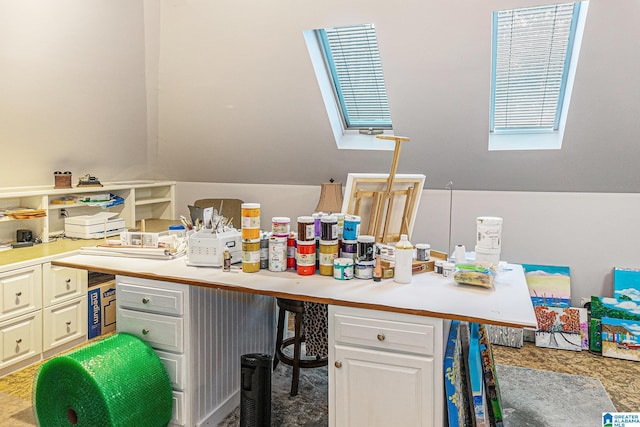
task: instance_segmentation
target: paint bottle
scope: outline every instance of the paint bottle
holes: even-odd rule
[[[419,243],[417,244],[416,245],[416,259],[420,261],[428,261],[430,258],[430,245],[428,244],[423,243]]]
[[[340,280],[351,280],[354,276],[354,261],[350,258],[336,258],[334,261],[334,271],[333,275],[335,279]]]
[[[333,274],[334,262],[338,257],[338,241],[334,240],[330,241],[320,240],[319,253],[320,258],[319,263],[319,272],[321,275],[332,276]]]
[[[357,240],[360,231],[360,227],[361,217],[354,215],[345,215],[344,222],[342,234],[344,240]]]
[[[269,240],[269,262],[268,269],[275,272],[286,271],[287,265],[287,237],[274,236],[272,235]]]
[[[272,235],[278,237],[287,237],[290,232],[290,218],[286,217],[272,217]]]
[[[316,236],[315,233],[315,219],[311,216],[301,216],[297,218],[298,231],[297,232],[297,239],[303,241],[314,241]]]
[[[374,236],[368,235],[360,235],[357,239],[357,262],[373,263],[374,259],[374,248],[375,240]]]
[[[249,273],[256,272],[260,270],[260,238],[256,239],[246,239],[242,241],[242,268],[243,272]]]
[[[296,232],[291,232],[287,238],[287,269],[296,269]]]
[[[340,258],[351,258],[355,262],[357,258],[357,252],[358,242],[355,240],[343,240],[341,243],[341,247]]]
[[[338,239],[337,217],[333,215],[326,215],[321,218],[321,234],[320,239],[324,241],[333,241]]]
[[[231,270],[231,255],[229,249],[225,246],[223,253],[223,271],[228,272]]]
[[[315,238],[312,242],[297,240],[297,245],[296,270],[299,275],[311,275],[315,274],[316,268],[316,251]]]
[[[260,203],[241,203],[241,229],[242,239],[260,239]]]
[[[269,240],[270,236],[269,233],[261,232],[260,243],[260,269],[269,269]]]
[[[312,214],[312,216],[314,220],[314,236],[318,239],[321,235],[321,219],[324,214],[321,212],[316,212]]]
[[[400,237],[400,241],[395,244],[395,256],[394,279],[395,283],[406,284],[411,283],[412,277],[412,270],[413,248],[412,244],[409,242],[406,234],[402,234]]]

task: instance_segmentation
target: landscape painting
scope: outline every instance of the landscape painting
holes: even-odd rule
[[[583,320],[586,324],[587,318],[587,309],[551,307],[539,305],[534,307],[538,324],[538,329],[535,334],[535,340],[536,346],[543,347],[577,351],[582,351],[584,335],[580,325]]]
[[[529,264],[523,264],[527,284],[532,301],[534,306],[544,306],[565,308],[571,306],[570,295],[570,268],[563,266],[553,266]]]
[[[614,297],[620,300],[628,300],[640,303],[640,269],[628,268],[614,268],[613,273]]]
[[[640,361],[640,305],[638,301],[632,300],[628,296],[624,298],[593,297],[591,302],[592,318],[597,315],[600,319],[601,325],[601,349],[604,356],[636,361]]]

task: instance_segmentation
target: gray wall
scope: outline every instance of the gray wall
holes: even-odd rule
[[[320,2],[288,1],[268,2],[252,0],[245,2],[178,1],[162,3],[160,14],[159,85],[159,170],[178,180],[193,181],[292,184],[317,184],[333,177],[342,182],[349,172],[389,172],[391,152],[337,150],[301,32],[325,26],[372,22],[376,24],[396,135],[409,136],[412,141],[403,145],[398,172],[426,174],[428,188],[442,188],[452,179],[458,189],[479,190],[634,192],[640,190],[636,164],[640,156],[640,25],[640,3],[636,0],[591,0],[562,150],[502,152],[488,152],[491,27],[491,10],[543,3],[550,1],[460,1],[406,0],[401,2],[328,0]]]

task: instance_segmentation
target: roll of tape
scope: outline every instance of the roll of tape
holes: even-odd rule
[[[33,391],[33,406],[39,425],[52,427],[73,425],[83,427],[110,426],[166,426],[172,417],[172,393],[169,377],[158,356],[150,346],[132,334],[118,333],[64,355],[57,356],[42,364],[35,377]]]

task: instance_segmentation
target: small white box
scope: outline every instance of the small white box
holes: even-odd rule
[[[110,236],[117,235],[126,230],[124,219],[115,217],[118,213],[103,212],[92,215],[85,215],[65,218],[65,235],[70,238],[91,239],[98,239]]]
[[[188,245],[188,265],[199,266],[221,267],[223,264],[223,258],[224,248],[227,247],[231,255],[231,264],[242,262],[241,233],[237,230],[216,233],[212,233],[208,228],[194,233],[189,236]]]

